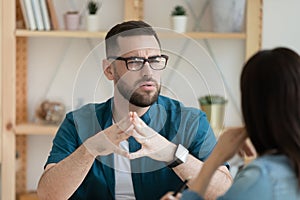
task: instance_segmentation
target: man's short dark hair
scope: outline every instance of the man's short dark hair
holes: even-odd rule
[[[106,55],[109,56],[115,56],[116,51],[119,50],[117,39],[119,37],[133,36],[146,35],[154,36],[157,41],[159,45],[160,48],[162,46],[161,45],[157,35],[153,28],[148,24],[142,21],[127,21],[116,25],[110,29],[105,38],[106,51]]]

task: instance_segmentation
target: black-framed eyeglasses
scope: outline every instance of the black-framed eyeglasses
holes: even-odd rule
[[[147,58],[141,57],[125,57],[127,58],[122,57],[110,56],[106,59],[110,59],[119,60],[125,61],[127,69],[130,71],[137,71],[141,70],[144,66],[147,61],[153,70],[162,70],[166,68],[168,57],[167,55],[158,55],[156,56],[152,56]]]

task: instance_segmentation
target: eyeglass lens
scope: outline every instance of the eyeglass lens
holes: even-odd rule
[[[128,69],[134,71],[139,70],[143,67],[146,62],[148,62],[151,68],[155,70],[160,70],[165,68],[167,59],[166,58],[161,56],[156,56],[158,57],[148,58],[149,59],[141,58],[131,58],[127,60],[127,65]]]

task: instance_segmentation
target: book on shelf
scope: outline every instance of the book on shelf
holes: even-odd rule
[[[35,20],[34,13],[31,0],[20,0],[21,2],[21,6],[23,2],[23,4],[24,4],[26,16],[27,16],[29,27],[30,30],[36,30],[36,24]]]
[[[45,30],[47,30],[47,31],[51,29],[50,23],[50,19],[47,6],[46,1],[47,0],[40,0],[40,2],[42,17],[43,21]]]
[[[30,27],[27,14],[26,12],[25,5],[23,0],[19,0],[20,5],[22,13],[23,19],[24,19],[25,27],[26,29],[30,29]]]
[[[58,23],[52,0],[19,0],[25,24],[26,29],[33,30],[45,30],[58,29]]]
[[[32,0],[33,11],[36,22],[37,28],[39,30],[44,30],[44,25],[42,15],[41,9],[40,0]]]
[[[59,25],[55,9],[54,5],[52,0],[46,0],[47,5],[50,17],[51,27],[53,30],[57,30],[59,29]]]

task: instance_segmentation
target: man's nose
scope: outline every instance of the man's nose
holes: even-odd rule
[[[148,76],[153,74],[153,70],[150,66],[149,62],[147,60],[144,64],[144,65],[141,71],[142,71],[142,75],[148,75]]]

